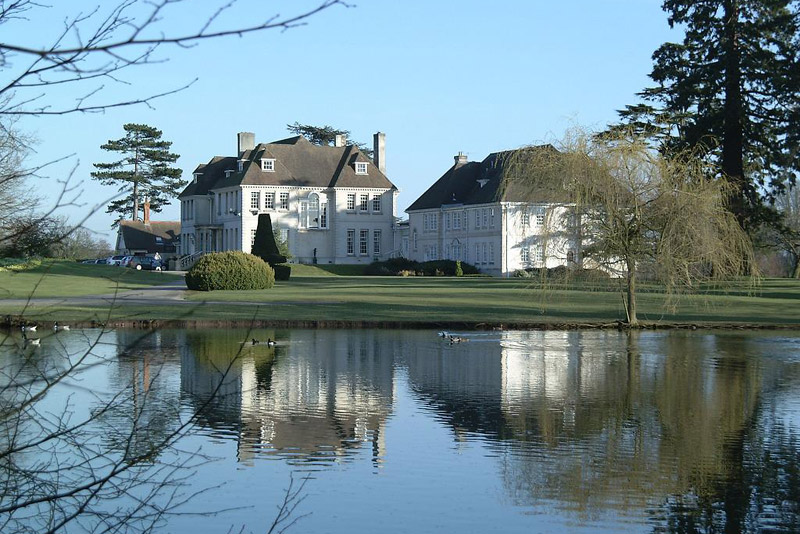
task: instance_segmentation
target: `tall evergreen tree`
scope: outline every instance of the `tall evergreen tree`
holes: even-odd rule
[[[800,168],[797,121],[800,116],[800,56],[798,52],[800,17],[800,3],[796,0],[664,0],[662,7],[669,15],[669,25],[685,28],[685,37],[681,43],[665,43],[653,53],[654,66],[650,76],[657,85],[639,93],[645,103],[629,106],[620,113],[624,122],[634,125],[656,137],[664,149],[705,147],[705,155],[715,163],[720,176],[726,177],[734,187],[728,201],[729,208],[745,228],[774,220],[773,201],[789,184],[793,183]]]
[[[126,136],[117,140],[110,140],[100,148],[121,154],[120,160],[108,163],[94,163],[96,171],[91,173],[92,178],[98,180],[105,185],[118,186],[121,197],[109,203],[106,213],[119,213],[119,220],[127,218],[138,220],[144,201],[149,201],[151,210],[158,212],[176,196],[187,182],[181,179],[181,169],[169,166],[176,162],[180,155],[169,152],[172,143],[161,139],[162,131],[147,125],[130,123],[123,126]]]

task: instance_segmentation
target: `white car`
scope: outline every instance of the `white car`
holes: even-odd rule
[[[107,258],[106,262],[109,266],[110,265],[120,266],[122,261],[125,257],[124,255],[116,255],[108,258]]]

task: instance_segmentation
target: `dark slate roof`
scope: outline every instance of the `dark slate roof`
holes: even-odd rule
[[[149,225],[141,221],[128,221],[122,220],[119,227],[126,249],[131,250],[145,250],[149,253],[166,253],[175,252],[177,240],[180,234],[181,224],[177,221],[150,221]],[[157,239],[161,237],[161,242]]]
[[[529,156],[559,154],[550,144],[514,150],[492,153],[481,162],[458,162],[452,167],[406,209],[406,212],[437,208],[449,205],[472,205],[499,202],[549,202],[565,200],[566,192],[557,188],[535,185],[535,166],[525,162],[530,160]]]
[[[354,146],[337,147],[313,145],[301,135],[265,144],[259,144],[252,150],[242,153],[243,169],[239,173],[237,157],[215,157],[208,164],[198,166],[195,172],[202,172],[196,183],[188,185],[178,197],[206,194],[211,190],[244,185],[276,185],[280,186],[340,187],[391,189],[396,188],[380,170]],[[275,159],[275,172],[261,171],[261,158]],[[368,162],[368,174],[360,175],[355,173],[354,165],[356,161]],[[225,178],[225,169],[235,171]]]

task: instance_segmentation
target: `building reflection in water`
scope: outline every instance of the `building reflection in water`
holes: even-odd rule
[[[219,387],[220,393],[203,412],[203,423],[213,432],[237,437],[239,461],[249,462],[258,454],[277,454],[290,460],[323,462],[348,458],[368,444],[374,461],[379,464],[392,447],[385,440],[387,420],[396,406],[399,382],[426,412],[453,432],[453,439],[465,445],[477,442],[496,465],[507,495],[518,506],[535,507],[548,502],[587,518],[597,513],[648,513],[654,523],[691,520],[705,529],[737,531],[748,521],[757,521],[775,507],[786,518],[785,507],[757,501],[769,493],[769,502],[797,503],[797,498],[784,499],[795,479],[780,476],[781,469],[797,472],[796,429],[776,428],[768,407],[782,387],[797,388],[798,370],[788,374],[781,362],[764,363],[758,337],[680,332],[496,332],[468,334],[469,342],[451,345],[429,332],[295,330],[278,333],[279,347],[242,345],[246,332],[184,332],[181,378],[183,391],[197,407]],[[240,346],[244,351],[223,380],[223,372]],[[275,338],[275,332],[256,332],[257,339]],[[397,428],[401,432],[417,432],[419,428]],[[762,473],[765,465],[772,465],[769,477]],[[398,382],[397,368],[402,368],[403,381]]]
[[[241,343],[245,339],[276,339],[275,331],[228,331],[221,332],[187,332],[182,355],[181,383],[183,391],[190,395],[196,407],[212,397],[211,404],[201,412],[204,424],[218,432],[236,432],[239,461],[249,462],[258,453],[278,454],[305,460],[325,461],[347,456],[348,451],[368,443],[377,462],[384,456],[385,444],[384,427],[393,402],[393,371],[397,347],[378,332],[299,330],[278,333],[278,346],[269,347],[264,344]],[[231,364],[233,357],[241,349],[241,357]]]

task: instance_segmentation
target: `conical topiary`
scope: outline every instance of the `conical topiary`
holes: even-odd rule
[[[260,214],[253,246],[251,250],[252,254],[261,258],[273,268],[276,280],[287,280],[290,278],[291,268],[287,265],[283,265],[288,259],[280,253],[275,238],[272,226],[270,214]]]
[[[273,232],[270,214],[260,214],[258,218],[258,223],[254,242],[251,253],[261,258],[272,266],[286,262],[287,258],[280,254]]]

